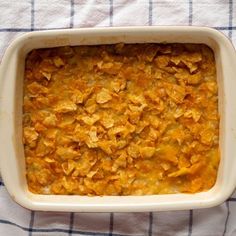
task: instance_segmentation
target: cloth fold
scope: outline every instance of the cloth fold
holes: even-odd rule
[[[201,0],[197,1],[171,0],[103,0],[53,0],[49,1],[43,0],[23,0],[19,1],[13,0],[6,1],[2,0],[0,4],[0,60],[8,44],[16,37],[23,33],[38,30],[61,28],[100,27],[110,27],[132,25],[196,25],[213,27],[221,31],[229,37],[236,46],[236,0],[211,0],[207,1]],[[226,202],[214,208],[197,210],[167,212],[125,213],[70,213],[32,212],[23,208],[11,200],[0,178],[0,235],[4,236],[42,235],[85,235],[124,236],[128,235],[143,236],[159,235],[164,236],[207,236],[236,235],[236,192]]]

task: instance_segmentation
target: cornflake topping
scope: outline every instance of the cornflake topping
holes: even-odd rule
[[[215,184],[219,162],[219,133],[218,92],[216,78],[215,60],[212,50],[205,45],[197,44],[120,44],[114,45],[64,47],[34,50],[27,56],[25,69],[24,92],[23,139],[27,169],[26,173],[29,190],[34,193],[45,194],[110,195],[142,195],[176,193],[180,192],[191,193],[209,190]]]

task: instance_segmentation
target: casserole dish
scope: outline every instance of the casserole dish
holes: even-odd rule
[[[202,27],[197,27],[171,26],[169,27],[138,27],[64,30],[33,32],[24,35],[15,40],[8,48],[3,58],[0,70],[0,87],[1,91],[0,110],[0,149],[2,152],[0,159],[0,165],[2,177],[9,193],[16,202],[25,207],[33,210],[56,211],[95,212],[139,212],[146,211],[179,210],[201,208],[214,206],[226,200],[234,190],[236,183],[236,173],[234,169],[236,162],[235,158],[236,150],[234,143],[236,138],[236,125],[234,121],[236,118],[236,99],[234,99],[234,88],[236,88],[236,80],[234,76],[236,73],[236,55],[233,47],[227,38],[217,31],[213,29]],[[22,140],[22,106],[24,69],[25,58],[28,52],[37,48],[47,48],[70,45],[93,45],[121,43],[200,43],[208,45],[214,51],[216,62],[219,97],[220,129],[220,152],[221,160],[216,183],[213,188],[208,191],[194,194],[180,194],[137,196],[113,196],[93,197],[69,195],[42,195],[29,192],[26,181],[25,172],[25,165],[24,150]]]

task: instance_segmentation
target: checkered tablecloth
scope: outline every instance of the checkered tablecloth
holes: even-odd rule
[[[63,28],[95,27],[104,26],[112,27],[130,25],[190,25],[211,26],[221,31],[229,37],[236,46],[236,0],[164,0],[160,1],[154,0],[43,0],[0,0],[0,60],[8,44],[17,36],[26,32],[48,29]],[[21,207],[11,200],[0,178],[0,236],[47,235],[87,235],[124,236],[128,235],[147,236],[157,235],[164,236],[224,236],[236,235],[236,193],[222,205],[209,209],[154,213],[150,212],[142,213],[70,213],[32,212]]]

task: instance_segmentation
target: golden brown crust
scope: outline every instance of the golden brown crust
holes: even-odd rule
[[[113,45],[65,47],[49,49],[34,50],[28,56],[26,60],[24,87],[24,142],[27,171],[27,180],[30,191],[43,194],[115,195],[140,195],[185,192],[193,193],[207,190],[213,186],[215,182],[219,163],[219,130],[218,97],[215,63],[213,52],[206,45],[186,44],[119,44]]]

